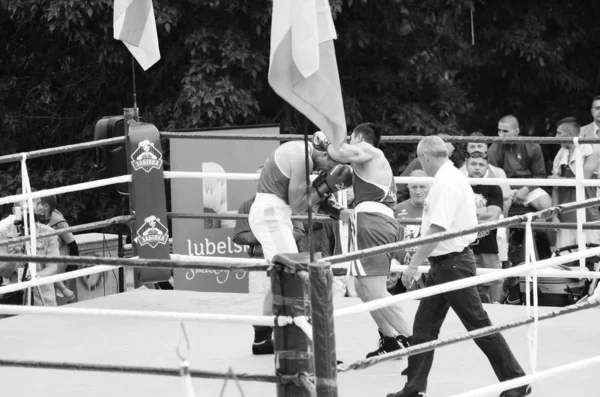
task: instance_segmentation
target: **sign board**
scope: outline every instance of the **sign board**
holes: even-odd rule
[[[170,159],[171,171],[181,171],[223,173],[254,173],[259,166],[263,165],[272,151],[279,145],[279,141],[198,139],[172,138],[170,142]],[[171,193],[172,211],[176,213],[209,213],[236,214],[241,204],[251,198],[256,192],[256,180],[228,180],[219,178],[197,179],[171,179]],[[248,258],[247,247],[238,245],[233,242],[235,220],[189,219],[176,219],[172,219],[173,242],[173,252],[178,254],[200,256],[213,256],[235,258]],[[193,270],[174,270],[174,289],[213,292],[226,292],[249,293],[249,279],[247,271]],[[207,133],[256,134],[278,135],[281,131],[278,125],[257,126],[200,130]]]

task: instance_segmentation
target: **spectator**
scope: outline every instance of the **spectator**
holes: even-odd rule
[[[554,160],[552,174],[549,178],[556,179],[574,179],[576,172],[573,143],[562,144]],[[580,146],[583,163],[584,179],[597,179],[600,162],[600,155],[594,145],[584,144]],[[561,119],[557,124],[557,137],[580,137],[580,126],[577,120],[572,117]],[[552,196],[552,206],[576,201],[576,187],[554,186]],[[558,229],[557,246],[562,247],[577,244],[577,230]],[[553,222],[577,222],[577,211],[566,212],[555,215]],[[600,213],[597,206],[586,207],[586,222],[596,222],[600,220]],[[600,243],[598,230],[585,230],[586,242]],[[585,199],[596,198],[596,192],[595,187],[585,187]]]
[[[508,261],[508,238],[506,228],[498,228],[496,236],[498,248],[499,261],[503,262]],[[483,177],[486,178],[498,178],[503,179],[507,178],[505,171],[501,168],[491,165],[489,161]],[[499,185],[502,190],[503,198],[502,213],[507,214],[510,207],[511,199],[511,190],[510,185],[503,183]],[[473,152],[480,152],[487,155],[488,145],[484,143],[469,142],[466,147],[467,155]],[[465,174],[463,175],[468,176],[466,161],[460,169]],[[468,136],[485,136],[482,132],[473,132]],[[501,215],[499,219],[503,219],[504,215]]]
[[[504,170],[508,178],[525,178],[546,179],[546,173],[544,160],[540,144],[518,142],[513,144],[497,143],[492,144],[487,153],[489,163]],[[538,211],[551,207],[551,198],[545,190],[534,186],[522,186],[518,187],[512,186],[511,195],[508,205],[504,209],[507,216],[511,207],[529,207]],[[513,115],[507,115],[500,119],[498,126],[498,135],[502,138],[513,138],[518,136],[520,132],[518,120]],[[556,243],[556,234],[554,230],[548,229],[545,233],[535,234],[537,238],[543,235],[547,238],[539,241],[536,238],[537,257],[542,258],[550,257],[552,248]],[[519,260],[521,260],[524,250],[520,250],[521,252]]]
[[[321,251],[323,257],[348,253],[349,241],[349,223],[340,222],[334,223],[323,223],[323,232],[321,242]],[[355,281],[356,277],[351,275],[344,276],[334,276],[334,296],[358,297],[355,285]],[[354,194],[353,189],[346,189],[348,190],[338,192],[338,203],[346,208],[353,208]],[[343,197],[345,192],[346,197],[345,204]]]
[[[45,224],[56,230],[64,229],[69,227],[69,225],[61,213],[57,209],[57,201],[56,196],[43,197],[34,201],[36,208],[36,212],[38,215],[41,223]],[[78,246],[74,235],[69,232],[59,234],[58,239],[60,256],[79,256]],[[67,287],[70,280],[64,282],[60,281],[54,283],[57,295],[65,298],[66,303],[70,303],[76,300],[76,294]],[[75,270],[77,267],[73,265],[58,264],[58,273]]]
[[[397,184],[397,202],[401,203],[409,199],[410,197],[407,184]],[[419,161],[418,157],[415,157],[408,165],[405,169],[400,176],[408,176],[414,171],[423,169]],[[455,148],[451,142],[445,142],[450,158],[455,150]],[[435,135],[442,138],[451,136],[448,134],[440,133]]]
[[[486,154],[491,165],[501,168],[505,171],[508,178],[525,178],[546,179],[546,174],[544,161],[541,148],[538,144],[530,143],[517,143],[509,144],[493,143]],[[509,206],[530,206],[536,210],[541,210],[549,208],[551,204],[551,198],[543,189],[532,186],[524,186],[516,188],[513,186]],[[498,135],[502,138],[510,138],[517,137],[520,133],[518,120],[513,115],[508,115],[500,119],[498,126]]]
[[[395,210],[395,216],[397,220],[408,219],[422,219],[425,201],[428,195],[431,184],[430,182],[424,182],[418,183],[408,183],[408,189],[410,198],[396,205]],[[421,228],[420,224],[404,224],[400,221],[400,232],[399,241],[404,241],[416,238],[421,237]],[[401,282],[401,272],[392,272],[388,277],[387,283],[388,291],[393,295],[408,291]],[[392,265],[409,265],[411,261],[412,257],[419,247],[413,247],[397,251],[392,259]],[[423,287],[425,283],[425,274],[417,273],[416,278],[420,280],[410,289],[417,289]],[[412,177],[428,177],[424,170],[415,170],[409,175]],[[426,259],[424,265],[429,265]]]
[[[13,210],[14,214],[0,222],[0,241],[24,235],[24,223],[28,218],[28,208],[25,201],[14,205]],[[6,262],[0,262],[0,271],[3,285],[12,284],[30,279],[31,275],[28,263]],[[40,306],[57,306],[54,284],[31,288],[33,301],[33,305]],[[59,256],[59,249],[58,240],[56,236],[37,239],[36,250],[37,255],[52,256]],[[30,241],[17,244],[0,246],[0,253],[4,255],[21,253],[26,254],[31,254]],[[36,264],[36,278],[45,277],[57,274],[58,264]],[[21,304],[28,302],[30,298],[21,293],[12,295],[8,297],[2,297],[10,304]],[[54,229],[35,221],[37,235],[51,233]]]
[[[591,108],[591,112],[593,119],[591,123],[581,127],[580,132],[580,137],[585,138],[589,138],[600,137],[600,95],[593,98]],[[600,150],[600,144],[592,144],[594,150]],[[596,196],[600,198],[600,187],[596,187]]]
[[[580,137],[584,137],[588,138],[595,137],[600,137],[600,95],[593,98],[591,106],[591,114],[593,118],[592,122],[580,128]]]
[[[501,188],[498,186],[486,185],[472,185],[476,207],[476,212],[478,223],[484,223],[498,220],[502,212],[503,197]],[[496,236],[498,230],[494,229],[489,231],[479,232],[477,238],[471,245],[475,258],[476,264],[478,268],[484,268],[501,269],[502,267],[498,252],[498,246]],[[470,153],[466,161],[467,165],[467,170],[469,178],[484,178],[489,169],[486,154],[481,152],[474,151]],[[502,284],[503,280],[497,280],[492,282],[477,285],[477,289],[479,293],[482,303],[500,302],[503,297]]]

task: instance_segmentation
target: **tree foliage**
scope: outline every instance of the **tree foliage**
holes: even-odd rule
[[[599,88],[598,12],[592,1],[476,0],[329,0],[339,36],[335,43],[348,127],[370,120],[381,124],[387,134],[467,133],[477,129],[494,136],[497,118],[510,111],[522,121],[524,133],[546,134],[557,119],[572,114],[589,123],[589,103]],[[0,123],[2,155],[93,140],[94,124],[103,116],[121,114],[123,108],[132,106],[132,58],[122,43],[112,38],[112,0],[0,0],[0,29],[3,55],[0,59]],[[269,54],[271,0],[164,0],[154,2],[162,59],[145,73],[136,65],[137,98],[143,120],[156,124],[160,130],[280,122],[285,132],[301,132],[310,127],[302,116],[285,104],[270,88],[267,81]],[[48,188],[96,179],[93,150],[28,160],[31,183],[39,188]],[[64,195],[59,205],[72,223],[82,223],[121,213],[120,199],[105,189]],[[5,195],[14,193],[20,185],[20,164],[0,164],[0,181]],[[414,150],[414,145],[386,145],[384,150],[399,173]]]

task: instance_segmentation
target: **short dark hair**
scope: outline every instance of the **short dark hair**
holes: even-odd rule
[[[593,106],[593,103],[598,100],[600,100],[600,95],[598,95],[594,97],[592,101],[591,106]]]
[[[571,131],[577,135],[578,135],[580,130],[580,124],[576,118],[574,117],[567,117],[562,119],[557,122],[557,128],[563,124],[567,124],[573,127],[573,131]]]
[[[49,212],[52,213],[57,207],[57,200],[55,195],[50,195],[52,196],[42,197],[40,198],[40,202],[43,206],[47,204],[49,207]]]
[[[360,134],[363,136],[363,140],[371,144],[375,147],[378,148],[381,140],[381,129],[372,123],[362,123],[355,128],[354,131],[355,134]]]

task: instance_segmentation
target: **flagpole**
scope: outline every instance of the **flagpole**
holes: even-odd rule
[[[310,190],[311,186],[310,183],[309,160],[308,133],[308,125],[307,120],[304,116],[304,133],[305,155],[305,161],[306,183],[307,205],[308,227],[308,240],[310,256],[310,263],[314,262],[313,236],[313,232],[312,211],[310,203]]]
[[[134,117],[136,122],[139,122],[139,114],[137,106],[136,82],[135,67],[135,59],[133,55],[131,55],[132,79],[133,77],[133,99]]]

